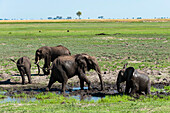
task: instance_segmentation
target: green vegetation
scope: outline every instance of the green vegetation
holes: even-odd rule
[[[85,101],[79,101],[75,99],[70,97],[71,98],[63,97],[63,96],[52,93],[42,94],[43,93],[35,95],[38,100],[37,100],[33,102],[25,102],[23,101],[19,103],[6,103],[0,104],[1,107],[0,112],[6,112],[4,111],[13,112],[29,112],[33,113],[44,112],[60,112],[58,113],[67,112],[97,112],[95,113],[102,112],[160,112],[166,112],[170,111],[170,101],[169,103],[170,96],[147,96],[149,97],[142,96],[138,99],[134,99],[133,97],[125,96],[127,95],[121,96],[108,96],[98,101],[97,102],[84,100]]]
[[[0,93],[0,99],[2,99],[6,97],[5,95],[1,95]]]
[[[20,57],[25,56],[30,56],[32,64],[34,62],[34,58],[35,50],[42,46],[55,46],[60,44],[69,48],[72,54],[83,53],[87,53],[94,56],[98,58],[101,69],[105,71],[111,70],[112,71],[122,68],[123,64],[130,61],[129,66],[133,66],[138,69],[148,68],[158,70],[169,67],[170,65],[169,60],[170,52],[170,46],[169,42],[170,38],[170,22],[161,22],[131,23],[111,23],[106,23],[36,23],[4,24],[0,23],[0,62],[2,62],[0,65],[5,73],[11,74],[9,70],[17,71],[16,65],[9,60],[10,57],[16,60]],[[104,33],[109,35],[96,35],[94,34]],[[32,65],[32,69],[36,69],[36,65]],[[66,31],[69,30],[69,32]]]
[[[164,86],[164,89],[168,92],[170,92],[170,86]]]

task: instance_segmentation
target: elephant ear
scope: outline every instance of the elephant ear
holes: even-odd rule
[[[75,61],[77,62],[78,68],[79,69],[83,70],[84,73],[87,67],[87,64],[86,59],[87,61],[86,56],[85,58],[82,54],[78,54],[76,57]]]
[[[87,55],[86,53],[85,55],[83,55],[85,58],[87,63],[87,67],[90,69],[96,69],[96,67],[98,64],[97,59],[95,57]]]
[[[130,67],[126,68],[124,75],[124,77],[127,79],[125,80],[130,80],[132,77],[135,70],[133,67]]]
[[[36,51],[37,55],[41,55],[42,54],[42,50],[37,49],[39,50]]]
[[[118,74],[118,77],[122,77],[121,78],[124,82],[124,76],[125,70],[123,69],[121,69]]]

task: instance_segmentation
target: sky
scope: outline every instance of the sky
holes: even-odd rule
[[[55,18],[57,16],[61,16],[64,18],[70,17],[74,18],[78,18],[78,17],[75,12],[81,11],[82,13],[81,18],[84,19],[97,19],[99,15],[100,16],[104,16],[104,18],[109,19],[115,19],[130,18],[134,17],[135,18],[140,17],[144,18],[165,17],[169,17],[170,19],[170,0],[0,0],[0,18],[3,19],[7,18],[8,19],[48,19],[46,18],[51,17]]]

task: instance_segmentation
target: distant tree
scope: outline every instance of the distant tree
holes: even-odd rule
[[[57,17],[53,18],[54,19],[62,19],[62,16],[55,16]]]
[[[79,18],[80,20],[80,16],[82,15],[82,12],[78,11],[76,14]]]
[[[62,16],[61,16],[57,19],[62,19]]]
[[[72,19],[72,17],[68,17],[65,19]]]
[[[137,19],[142,19],[142,17],[137,17]]]
[[[52,17],[48,17],[48,19],[52,19]]]
[[[105,17],[103,16],[99,16],[98,19],[103,19]]]

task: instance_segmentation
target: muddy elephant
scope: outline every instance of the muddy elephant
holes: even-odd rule
[[[91,83],[90,81],[85,74],[85,72],[91,70],[89,69],[94,69],[97,73],[99,77],[101,86],[101,90],[103,90],[103,83],[100,69],[98,65],[98,63],[95,57],[91,56],[90,56],[87,54],[75,54],[77,55],[67,56],[61,56],[55,59],[52,64],[51,69],[52,71],[49,83],[47,87],[47,91],[48,90],[51,88],[52,84],[56,82],[57,81],[61,83],[62,83],[62,90],[63,94],[65,91],[65,87],[68,80],[70,78],[76,75],[78,75],[78,76],[80,80],[80,86],[82,90],[84,87],[84,83],[85,81],[88,85],[88,89],[91,89]]]
[[[17,62],[15,62],[15,61],[11,59],[12,61],[16,63],[18,69],[22,78],[22,84],[25,84],[25,79],[24,75],[26,74],[28,78],[28,83],[31,84],[32,83],[31,80],[31,64],[29,58],[25,56],[24,56],[20,58],[19,58]]]
[[[36,50],[35,57],[35,64],[37,64],[38,70],[38,75],[40,72],[39,60],[44,59],[44,62],[43,71],[45,75],[49,75],[51,73],[49,72],[51,71],[47,70],[48,71],[44,70],[50,67],[50,63],[54,61],[56,57],[57,58],[58,56],[65,55],[71,55],[70,51],[65,47],[61,45],[53,47],[44,46]]]
[[[124,69],[122,69],[119,71],[116,84],[117,84],[117,89],[119,93],[120,91],[120,83],[121,83],[125,81],[126,81],[126,85],[125,92],[127,94],[129,94],[129,90],[131,89],[130,95],[131,94],[135,94],[136,92],[141,93],[143,90],[145,93],[146,94],[150,94],[150,89],[151,85],[149,76],[143,72],[139,72],[132,67],[130,67],[126,68],[127,64],[125,64],[123,68]]]

